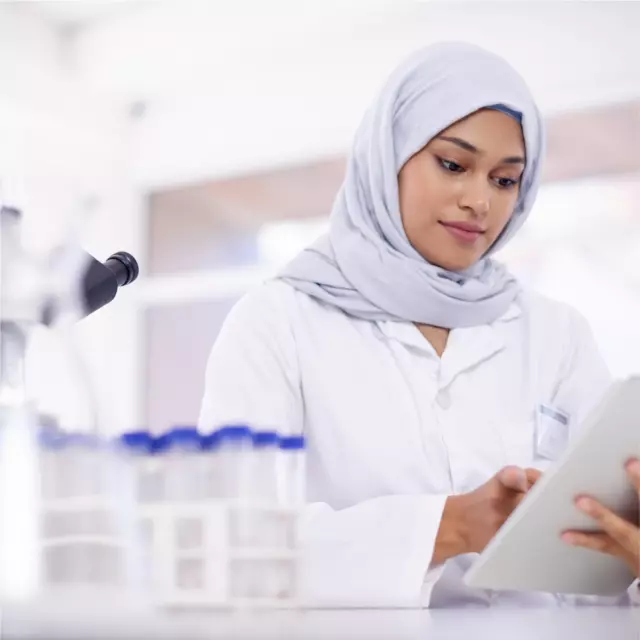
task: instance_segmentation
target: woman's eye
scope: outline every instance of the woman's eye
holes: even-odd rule
[[[496,178],[496,182],[500,188],[507,189],[513,188],[517,185],[519,181],[514,179],[508,178]]]
[[[465,170],[463,167],[455,162],[439,158],[440,163],[444,169],[451,172],[458,173]]]
[[[464,167],[454,161],[448,160],[441,158],[437,158],[439,163],[444,170],[453,173],[461,173],[465,171]],[[495,184],[501,189],[511,189],[515,187],[519,184],[519,179],[508,178],[504,177],[498,177],[494,179]]]

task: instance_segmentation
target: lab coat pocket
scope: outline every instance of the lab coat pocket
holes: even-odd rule
[[[563,453],[567,446],[569,441],[570,415],[558,408],[544,404],[539,404],[536,409],[535,432],[535,455],[538,460],[555,461]]]
[[[510,424],[502,432],[506,454],[505,464],[523,467],[533,467],[543,471],[561,455],[567,445],[569,437],[569,416],[557,408],[540,403],[536,408],[533,416],[528,420],[518,424]]]

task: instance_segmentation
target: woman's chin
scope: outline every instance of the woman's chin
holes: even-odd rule
[[[461,272],[466,270],[473,266],[480,258],[482,254],[478,254],[476,251],[472,252],[465,252],[462,254],[458,251],[448,254],[444,253],[432,254],[427,255],[426,252],[420,251],[421,255],[430,263],[448,271],[455,272]]]

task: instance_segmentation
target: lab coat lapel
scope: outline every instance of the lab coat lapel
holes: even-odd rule
[[[521,315],[521,308],[514,303],[501,318],[491,324],[453,330],[450,334],[441,362],[440,375],[440,387],[442,388],[448,385],[459,375],[496,355],[505,348],[505,324]]]

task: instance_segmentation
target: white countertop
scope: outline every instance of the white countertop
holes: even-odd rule
[[[2,638],[59,639],[153,638],[157,640],[237,639],[270,638],[281,640],[320,640],[336,638],[342,640],[411,640],[415,639],[444,640],[467,638],[474,640],[591,640],[638,640],[640,636],[640,607],[624,608],[593,608],[559,609],[362,610],[312,610],[296,612],[266,612],[254,614],[188,614],[153,616],[143,620],[125,614],[107,616],[92,614],[71,624],[60,615],[52,613],[35,617],[32,611],[4,611],[2,618]]]

